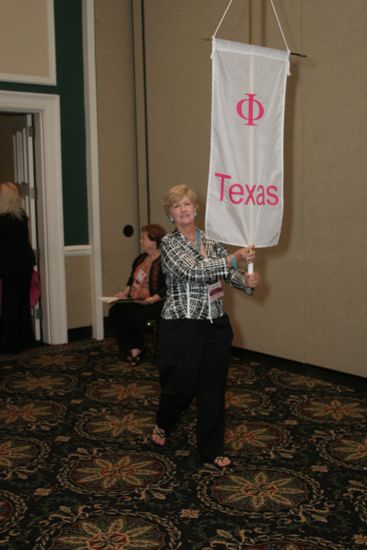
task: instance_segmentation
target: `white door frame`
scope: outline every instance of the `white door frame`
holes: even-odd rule
[[[100,340],[104,338],[103,305],[99,298],[102,294],[102,267],[100,213],[99,184],[98,140],[96,68],[95,63],[95,21],[94,2],[87,0],[82,0],[83,28],[83,51],[85,94],[86,145],[86,161],[88,204],[88,218],[89,240],[91,252],[90,272],[91,276],[92,335],[95,339]]]
[[[37,189],[38,195],[37,216],[39,235],[40,262],[42,301],[42,325],[43,341],[52,344],[66,343],[68,339],[66,293],[65,258],[64,235],[62,189],[60,110],[59,95],[4,91],[0,91],[0,111],[6,111],[34,115],[36,137],[35,142]],[[104,335],[102,303],[99,298],[102,294],[102,284],[99,187],[98,143],[95,52],[94,3],[89,0],[82,0],[83,16],[83,41],[85,92],[86,146],[89,245],[72,247],[77,255],[84,254],[87,247],[90,260],[92,322],[93,338],[103,339]]]
[[[34,115],[36,135],[35,159],[38,195],[37,215],[38,219],[41,281],[42,303],[42,330],[44,343],[58,344],[67,342],[67,317],[64,248],[61,153],[60,120],[60,107],[58,95],[5,91],[0,91],[0,111],[6,111],[25,114],[30,113]]]

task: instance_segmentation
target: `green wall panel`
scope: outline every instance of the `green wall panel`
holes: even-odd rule
[[[82,11],[81,0],[54,0],[56,50],[57,86],[27,84],[7,82],[0,82],[0,89],[4,90],[37,93],[57,94],[60,96],[61,126],[62,165],[64,221],[64,233],[65,245],[81,245],[88,244],[88,225],[86,169],[85,131],[83,64]]]
[[[85,130],[83,68],[82,19],[82,9],[80,0],[54,0],[55,14],[56,47],[57,67],[57,85],[60,96],[62,153],[63,187],[65,234],[65,245],[88,244],[87,190],[86,185],[85,140]]]

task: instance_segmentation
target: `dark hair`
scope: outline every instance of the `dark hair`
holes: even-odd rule
[[[166,233],[166,231],[161,225],[157,224],[149,224],[142,227],[141,226],[141,231],[147,233],[148,236],[150,240],[156,242],[157,244],[157,248],[159,248],[161,240]]]

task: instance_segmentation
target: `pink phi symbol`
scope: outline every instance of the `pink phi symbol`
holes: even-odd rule
[[[250,93],[246,93],[247,99],[243,99],[238,102],[236,108],[238,115],[245,120],[246,120],[245,125],[252,126],[256,126],[255,122],[263,117],[264,113],[264,108],[261,102],[255,99],[256,94]],[[245,103],[247,108],[247,114],[244,113],[244,108]],[[255,111],[254,106],[256,106],[256,114]]]

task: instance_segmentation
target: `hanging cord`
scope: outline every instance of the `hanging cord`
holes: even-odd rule
[[[273,0],[270,0],[275,16],[277,20],[278,25],[284,41],[287,51],[290,52],[285,36],[283,30],[278,16],[274,5]]]
[[[274,12],[280,31],[288,53],[292,55],[306,58],[308,56],[307,55],[295,52],[291,52],[289,49],[283,30],[281,26],[279,18],[277,14],[273,0],[270,0],[272,8]],[[214,33],[211,38],[206,38],[203,40],[209,40],[214,42],[215,37],[233,1],[234,0],[230,0],[220,21]]]
[[[215,31],[212,37],[212,40],[214,40],[217,33],[228,11],[233,1],[234,0],[230,0],[229,4],[228,4],[226,9]]]
[[[275,8],[273,0],[270,0],[280,31],[287,50],[289,52],[290,52],[284,33],[278,16]],[[212,40],[215,39],[217,33],[233,1],[234,0],[230,0],[220,21],[212,37]]]

